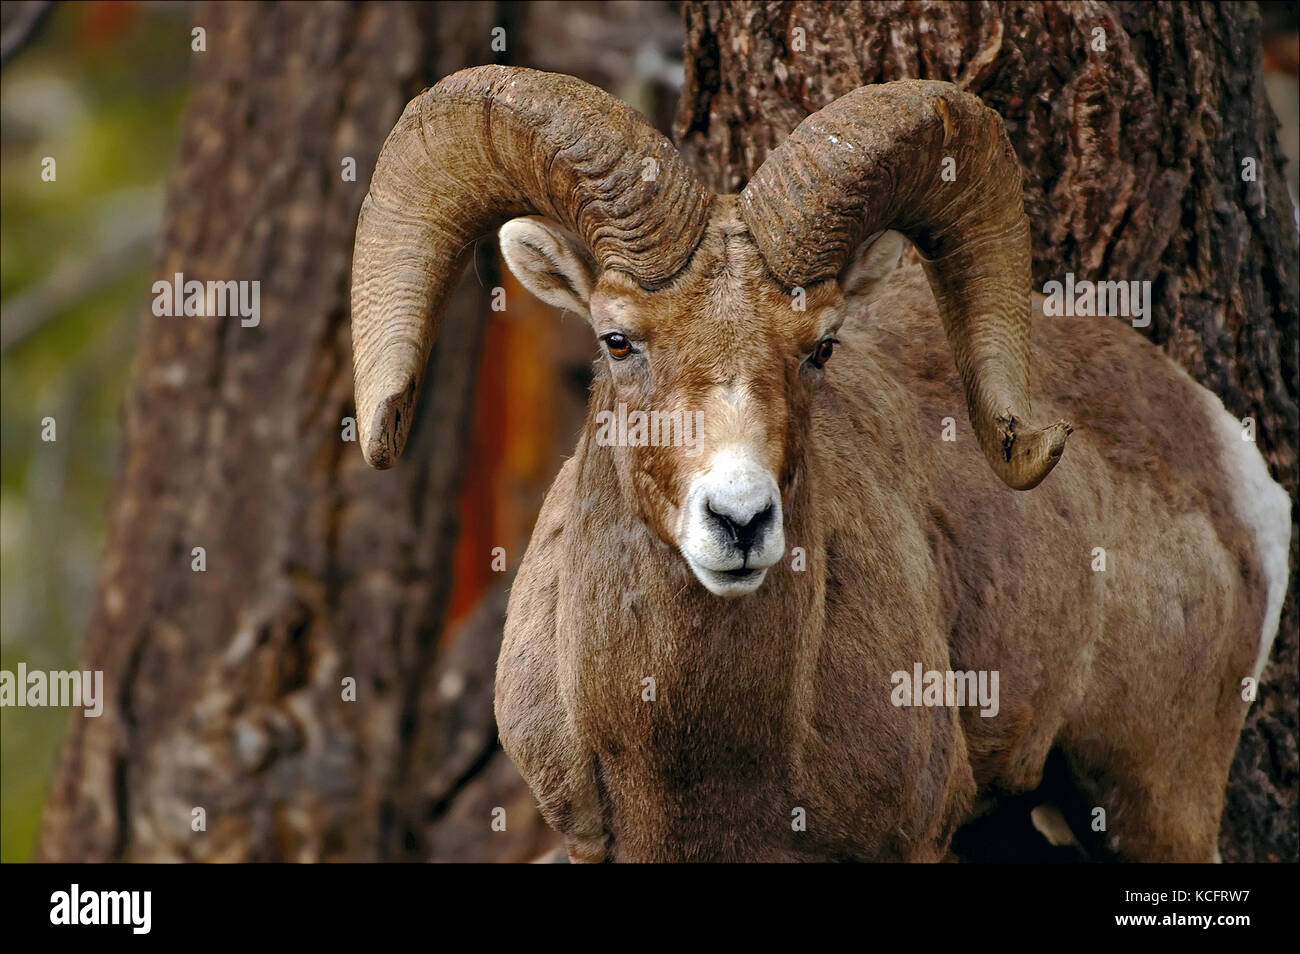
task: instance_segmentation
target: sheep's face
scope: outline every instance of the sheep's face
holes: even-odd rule
[[[755,591],[785,551],[784,518],[802,473],[812,394],[822,384],[847,310],[842,283],[829,281],[801,291],[784,289],[770,274],[727,196],[718,198],[706,234],[689,263],[667,286],[648,292],[626,274],[609,269],[598,277],[577,241],[544,219],[514,219],[501,230],[502,249],[514,274],[541,299],[587,316],[603,351],[589,427],[595,445],[589,453],[612,453],[622,493],[654,533],[679,551],[700,583],[716,596],[739,597]],[[855,295],[864,283],[856,280],[847,285]]]

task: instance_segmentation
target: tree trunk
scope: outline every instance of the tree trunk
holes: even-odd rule
[[[1025,203],[1032,222],[1035,286],[1072,272],[1079,278],[1152,281],[1154,308],[1147,334],[1240,417],[1251,416],[1274,477],[1297,499],[1297,251],[1293,209],[1286,190],[1281,153],[1260,67],[1260,20],[1254,4],[694,2],[686,4],[686,82],[674,130],[684,149],[715,189],[735,192],[802,118],[860,85],[913,77],[951,81],[978,95],[1001,114],[1026,172]],[[1296,860],[1297,854],[1297,546],[1293,535],[1291,585],[1272,661],[1246,724],[1234,766],[1221,839],[1224,860]]]
[[[472,271],[448,311],[410,447],[401,465],[383,474],[368,470],[343,420],[353,413],[348,294],[354,225],[379,148],[410,97],[445,74],[490,59],[491,29],[512,13],[508,5],[468,3],[423,7],[401,4],[214,4],[198,8],[194,24],[206,29],[206,52],[195,52],[196,81],[168,201],[159,278],[260,281],[260,323],[246,328],[237,317],[146,317],[125,412],[123,464],[110,505],[106,549],[82,667],[103,670],[107,701],[102,718],[73,718],[48,804],[39,854],[46,860],[427,860],[445,821],[458,845],[470,803],[478,831],[488,833],[493,804],[532,806],[526,789],[495,743],[490,679],[501,620],[479,622],[484,645],[460,667],[435,659],[448,596],[455,512],[484,303]],[[531,858],[548,840],[536,823],[478,839],[478,858]],[[476,267],[490,290],[495,262],[486,257]],[[470,782],[481,772],[490,780],[491,799]]]

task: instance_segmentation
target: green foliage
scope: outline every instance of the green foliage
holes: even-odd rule
[[[38,37],[5,67],[0,102],[0,309],[4,331],[0,371],[0,668],[78,669],[80,637],[88,621],[104,528],[105,504],[117,463],[120,418],[140,317],[146,313],[167,175],[178,144],[179,117],[188,92],[191,16],[189,8],[90,3],[59,5]],[[0,862],[31,859],[58,743],[78,709],[0,708]],[[42,418],[56,420],[57,442],[42,441]],[[57,180],[42,181],[42,159],[55,158]]]

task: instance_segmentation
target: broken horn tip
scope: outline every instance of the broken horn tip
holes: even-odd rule
[[[1027,455],[1033,455],[1036,450],[1042,450],[1048,458],[1055,460],[1062,455],[1068,437],[1072,431],[1070,425],[1064,421],[1058,421],[1035,431],[1029,436],[1030,440],[1025,444],[1025,451]]]
[[[414,391],[413,383],[408,384],[380,401],[371,415],[368,424],[361,436],[363,455],[369,466],[378,469],[387,469],[393,466],[403,449],[404,437],[403,417],[409,415]]]
[[[363,447],[363,456],[367,464],[372,468],[379,470],[389,469],[393,465],[393,460],[386,447],[376,442]]]
[[[1052,424],[1046,429],[1050,435],[1054,445],[1064,445],[1066,439],[1073,431],[1072,426],[1063,419]]]

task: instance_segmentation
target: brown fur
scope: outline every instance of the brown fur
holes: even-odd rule
[[[1034,788],[1051,748],[1061,748],[1088,805],[1106,808],[1108,849],[1130,859],[1204,861],[1213,858],[1229,765],[1244,714],[1239,681],[1252,670],[1265,608],[1255,543],[1234,515],[1199,387],[1152,346],[1113,318],[1032,319],[1033,408],[1038,419],[1069,419],[1076,431],[1056,472],[1032,492],[1009,491],[991,472],[967,422],[962,391],[925,279],[917,266],[903,267],[881,290],[847,299],[833,280],[809,289],[804,313],[768,273],[729,197],[719,197],[692,261],[667,286],[649,293],[615,270],[601,274],[591,303],[597,335],[616,327],[645,337],[646,366],[600,359],[586,427],[548,494],[512,594],[495,689],[501,739],[576,860],[942,860],[978,798]],[[677,509],[690,474],[705,461],[676,447],[597,447],[594,415],[623,401],[636,408],[701,408],[710,436],[746,434],[780,480],[788,554],[754,594],[731,600],[714,597],[697,582],[673,544]],[[890,675],[920,662],[925,670],[999,670],[1001,712],[892,706]],[[802,354],[841,320],[840,344],[823,373],[802,366]],[[957,442],[939,440],[947,416],[957,420]],[[1108,570],[1092,571],[1092,549],[1106,548]],[[791,569],[792,547],[806,550],[807,570]],[[749,389],[736,407],[725,400],[728,385]],[[645,677],[655,680],[657,700],[641,700]],[[807,831],[791,829],[797,808],[806,811]]]

